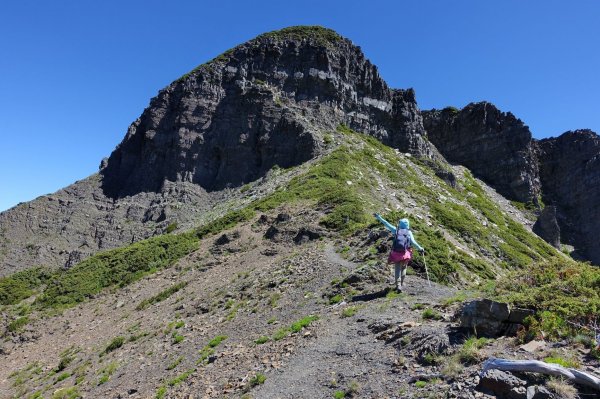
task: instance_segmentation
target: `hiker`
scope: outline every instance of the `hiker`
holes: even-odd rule
[[[394,238],[392,248],[388,258],[388,264],[394,263],[395,267],[394,276],[394,281],[397,292],[403,290],[407,266],[412,257],[412,247],[415,247],[422,255],[426,251],[416,241],[410,229],[410,224],[408,219],[404,218],[400,220],[397,228],[383,218],[375,212],[374,217],[380,221],[384,226],[394,234]],[[400,284],[397,283],[400,276]]]

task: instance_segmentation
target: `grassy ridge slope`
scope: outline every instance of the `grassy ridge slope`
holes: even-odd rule
[[[314,163],[275,192],[227,214],[206,225],[182,234],[158,236],[121,248],[96,254],[68,270],[51,272],[39,268],[0,279],[0,305],[14,305],[34,294],[38,295],[32,306],[40,310],[57,309],[73,306],[111,287],[123,287],[149,274],[173,264],[196,249],[200,240],[254,218],[257,212],[265,212],[286,204],[298,204],[320,210],[323,216],[319,223],[342,237],[353,234],[366,234],[366,229],[380,228],[371,216],[372,212],[388,209],[383,215],[392,222],[405,215],[411,218],[416,237],[427,250],[430,274],[434,280],[448,284],[464,284],[491,281],[510,272],[509,276],[530,275],[525,269],[538,270],[546,264],[555,265],[555,275],[583,276],[563,292],[566,298],[580,298],[555,302],[565,303],[569,310],[560,312],[567,318],[582,318],[598,307],[596,302],[589,306],[576,305],[583,296],[594,297],[590,290],[598,292],[599,270],[574,262],[562,263],[565,257],[522,226],[499,208],[469,173],[457,177],[458,186],[452,187],[436,176],[429,166],[385,146],[372,137],[358,134],[341,125],[336,132],[329,133],[330,153]],[[544,303],[539,300],[557,287],[536,282],[533,286],[524,281],[514,287],[506,284],[497,293],[520,304],[534,306]],[[421,260],[416,258],[415,265],[419,269]],[[585,294],[571,295],[579,289]],[[524,287],[538,287],[533,291]]]

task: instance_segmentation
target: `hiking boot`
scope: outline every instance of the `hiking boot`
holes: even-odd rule
[[[401,293],[402,291],[402,286],[400,285],[396,285],[396,291],[397,293]]]

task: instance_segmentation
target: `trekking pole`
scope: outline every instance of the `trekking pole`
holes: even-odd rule
[[[428,272],[428,270],[426,262],[425,252],[423,250],[422,256],[423,254],[425,269],[429,287],[431,287],[431,284]]]

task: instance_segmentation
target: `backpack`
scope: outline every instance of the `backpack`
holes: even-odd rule
[[[397,229],[396,234],[393,241],[392,249],[397,252],[402,252],[408,250],[411,246],[409,234],[409,229]]]

